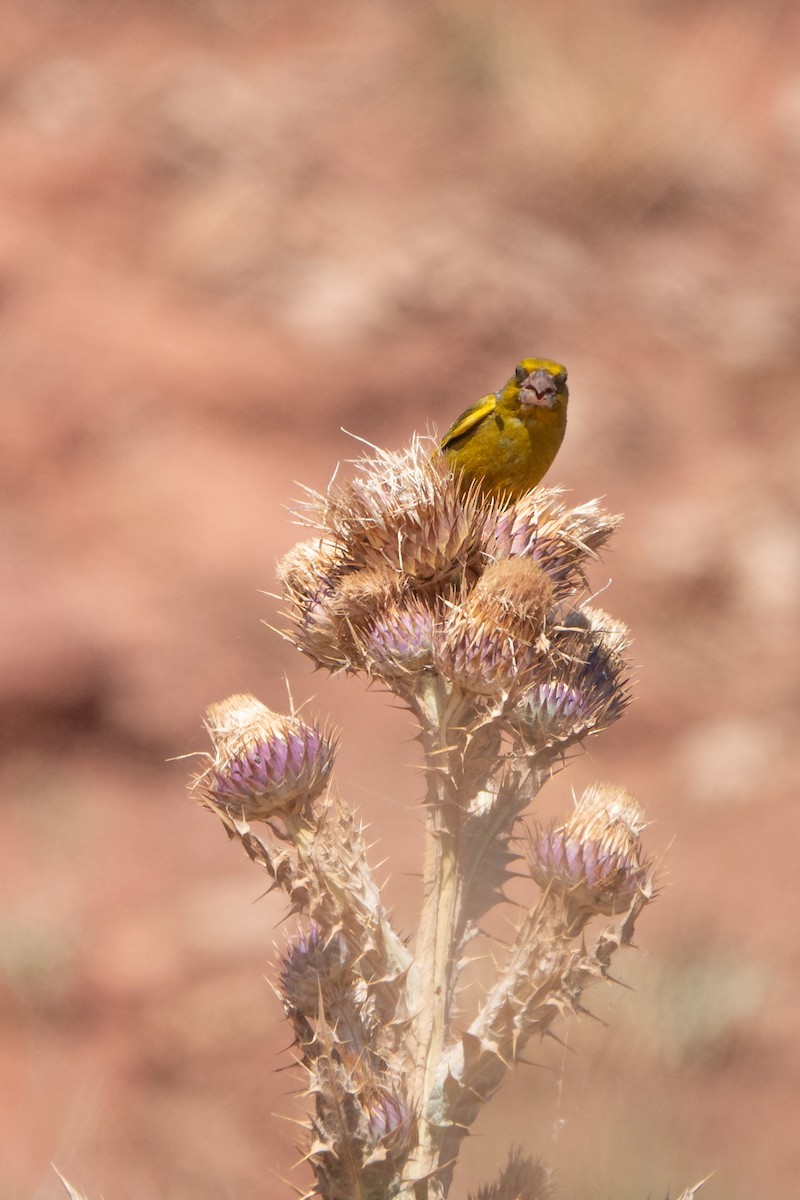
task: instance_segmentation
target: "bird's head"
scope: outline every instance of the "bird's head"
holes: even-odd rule
[[[566,382],[567,372],[564,366],[551,360],[535,358],[530,358],[521,361],[517,366],[513,375],[502,390],[501,399],[518,401],[523,409],[553,409],[566,404],[568,393]]]

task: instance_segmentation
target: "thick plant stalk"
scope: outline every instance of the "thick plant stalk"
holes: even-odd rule
[[[310,493],[302,517],[317,533],[286,556],[279,568],[291,622],[287,635],[317,666],[376,678],[408,705],[419,724],[427,784],[424,885],[420,925],[412,947],[394,928],[370,870],[359,828],[345,801],[327,790],[337,743],[328,731],[295,715],[276,715],[251,696],[235,696],[209,709],[207,721],[214,751],[193,786],[197,796],[285,895],[302,923],[279,964],[277,983],[312,1103],[305,1156],[314,1173],[313,1194],[332,1200],[445,1200],[463,1139],[531,1038],[549,1033],[564,1013],[583,1011],[586,986],[608,975],[613,956],[630,943],[636,920],[654,895],[652,871],[641,844],[644,814],[626,789],[603,783],[588,788],[564,823],[552,828],[524,824],[524,815],[569,749],[615,722],[627,705],[625,626],[581,601],[588,566],[619,522],[591,503],[569,510],[556,490],[536,489],[510,505],[487,503],[474,491],[463,493],[432,446],[417,438],[407,450],[363,459],[350,482],[334,482],[323,496]],[[496,977],[472,1013],[457,1012],[466,948],[522,863],[527,869],[532,899]],[[543,1200],[554,1195],[546,1169],[514,1154],[495,1184],[478,1192],[478,1200]]]
[[[428,784],[426,837],[427,841],[423,906],[416,946],[417,970],[410,989],[409,1004],[417,1014],[414,1024],[414,1037],[418,1050],[412,1093],[421,1100],[431,1097],[443,1057],[450,1025],[457,971],[453,955],[462,908],[463,878],[461,859],[463,847],[462,821],[463,811],[446,764],[450,754],[447,696],[430,680],[424,708],[429,714],[429,727],[424,728],[422,741],[426,759]],[[406,1174],[411,1181],[425,1180],[417,1192],[424,1197],[430,1177],[432,1187],[436,1186],[435,1172],[438,1167],[439,1127],[432,1121],[427,1104],[420,1104],[419,1142],[407,1165]]]

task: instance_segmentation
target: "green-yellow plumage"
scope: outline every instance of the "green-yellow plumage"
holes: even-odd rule
[[[538,484],[552,463],[565,433],[568,397],[566,367],[551,360],[530,357],[522,361],[502,389],[481,399],[457,419],[442,439],[441,448],[451,468],[465,487],[475,482],[487,497],[514,499]]]

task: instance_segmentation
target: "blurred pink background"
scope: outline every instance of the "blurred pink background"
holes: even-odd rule
[[[359,679],[326,680],[261,621],[279,624],[274,562],[299,536],[286,507],[361,449],[343,430],[392,448],[451,419],[532,352],[567,362],[572,392],[567,440],[548,481],[566,484],[577,504],[598,494],[627,520],[592,579],[604,607],[633,625],[637,699],[630,713],[548,786],[543,811],[558,814],[591,778],[610,778],[634,788],[653,820],[648,845],[665,860],[664,889],[620,970],[633,990],[599,988],[591,1002],[600,1022],[570,1022],[564,1047],[538,1044],[475,1129],[453,1197],[488,1181],[513,1141],[553,1164],[565,1198],[664,1197],[714,1171],[703,1200],[789,1196],[800,1172],[798,785],[800,246],[800,10],[787,2],[391,0],[175,0],[171,3],[9,0],[0,19],[0,323],[2,838],[0,845],[0,1196],[60,1196],[50,1161],[91,1198],[288,1195],[310,1183],[294,1145],[299,1104],[278,1002],[262,978],[285,931],[281,901],[183,791],[193,763],[174,756],[205,750],[203,708],[233,691],[251,690],[276,709],[306,700],[343,727],[337,784],[369,825],[400,928],[412,934],[418,909],[421,782],[409,718]]]

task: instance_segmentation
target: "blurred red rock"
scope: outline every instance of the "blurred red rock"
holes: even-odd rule
[[[252,905],[266,884],[182,793],[194,762],[165,760],[207,750],[200,719],[207,702],[250,689],[276,709],[308,698],[344,726],[339,784],[372,825],[378,859],[392,846],[390,894],[403,929],[414,930],[419,783],[409,721],[356,681],[324,681],[261,620],[279,624],[273,564],[299,534],[285,508],[362,448],[349,434],[388,446],[439,427],[534,350],[568,362],[572,393],[569,435],[551,478],[628,516],[611,558],[593,573],[604,606],[633,625],[639,680],[632,712],[552,785],[554,811],[591,777],[612,777],[636,790],[653,820],[652,849],[668,853],[669,885],[641,932],[651,956],[630,967],[639,994],[597,1001],[613,1031],[569,1030],[577,1056],[541,1049],[553,1073],[519,1072],[467,1153],[463,1185],[478,1186],[514,1139],[554,1162],[568,1195],[661,1194],[716,1170],[702,1196],[788,1195],[798,1172],[794,1111],[800,1080],[795,901],[788,888],[798,835],[798,533],[800,245],[799,13],[788,3],[745,4],[439,3],[184,0],[178,5],[45,2],[7,7],[1,44],[0,368],[4,394],[0,438],[0,710],[3,720],[0,964],[0,1191],[60,1196],[50,1160],[87,1195],[168,1194],[179,1200],[279,1189],[298,1157],[278,1113],[298,1112],[279,1006],[263,980],[283,912],[276,896]],[[672,1026],[678,995],[687,1006],[680,1037]]]

